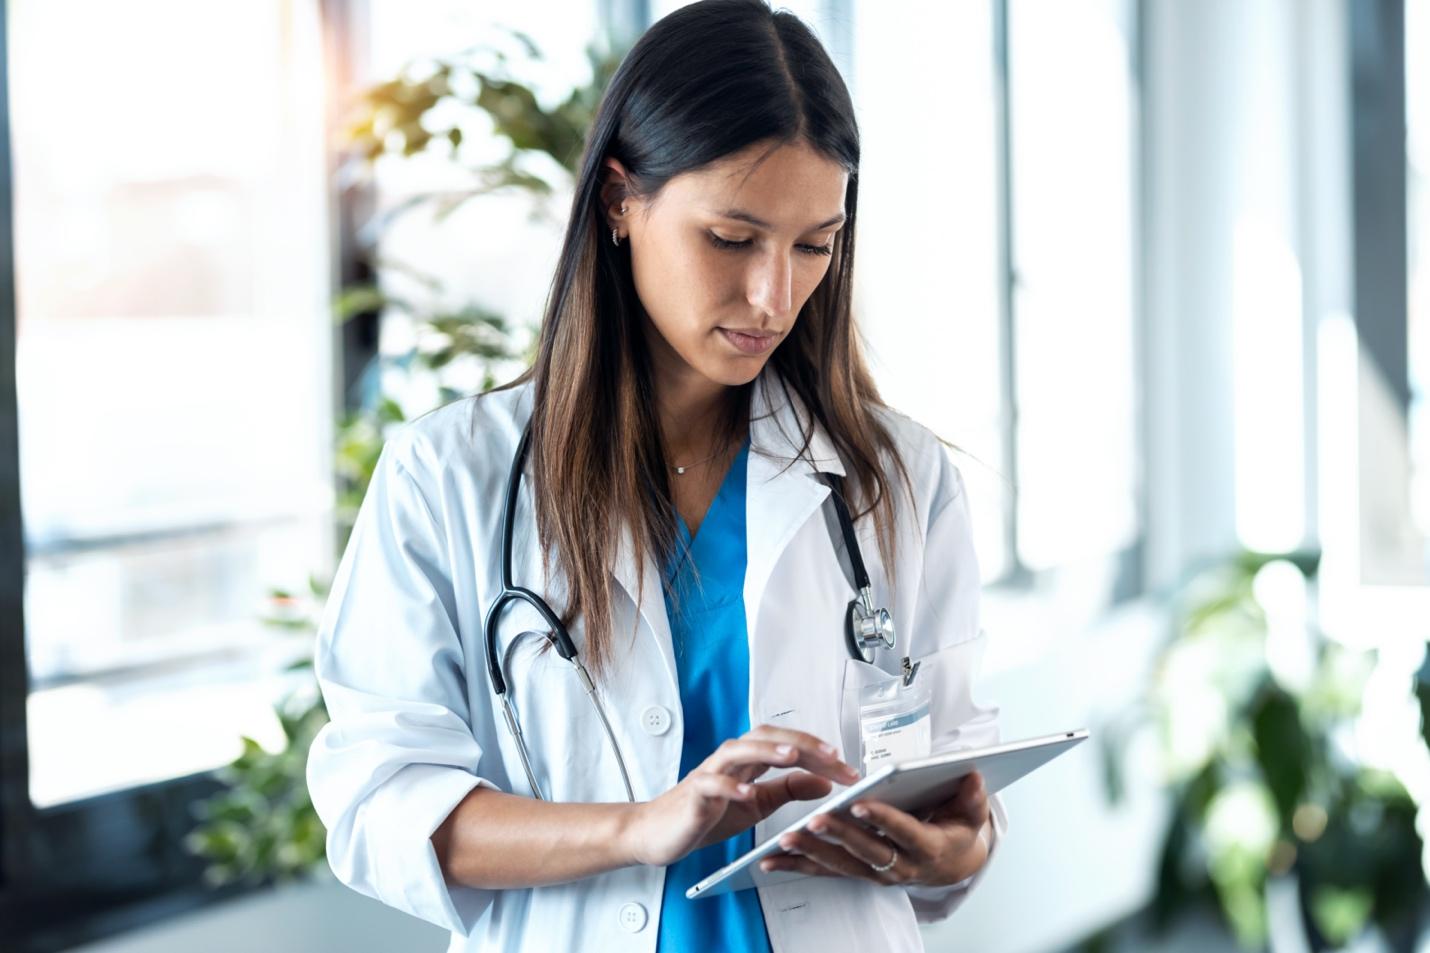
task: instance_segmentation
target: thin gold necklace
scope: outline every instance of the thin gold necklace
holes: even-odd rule
[[[674,470],[677,475],[683,474],[692,467],[706,463],[723,453],[725,448],[723,448],[715,453],[704,459],[693,463],[682,466],[672,464],[668,464]]]
[[[676,475],[682,475],[689,469],[706,463],[727,452],[732,444],[726,444],[724,447],[702,460],[681,466],[670,463],[667,464],[675,471]],[[744,439],[742,435],[741,440]]]

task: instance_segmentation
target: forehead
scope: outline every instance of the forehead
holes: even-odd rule
[[[739,209],[767,222],[776,228],[804,229],[842,213],[848,174],[842,165],[802,144],[783,145],[770,152],[768,145],[757,144],[702,168],[674,177],[666,186],[672,198],[680,203],[717,216],[728,210]]]

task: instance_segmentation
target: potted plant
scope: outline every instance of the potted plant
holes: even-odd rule
[[[467,202],[495,192],[520,191],[532,197],[538,209],[557,188],[569,185],[601,93],[621,58],[586,48],[593,78],[550,109],[512,72],[512,57],[497,44],[471,47],[447,59],[406,67],[399,76],[364,91],[345,139],[356,160],[368,173],[380,159],[442,150],[472,178],[470,188],[418,194],[381,213],[364,232],[378,282],[343,288],[333,307],[339,322],[361,313],[403,314],[414,324],[416,344],[403,354],[376,356],[361,376],[359,405],[340,419],[337,443],[339,551],[344,547],[390,427],[431,408],[406,408],[386,387],[394,375],[435,379],[439,404],[463,396],[445,380],[449,370],[473,363],[480,369],[483,389],[492,385],[494,368],[502,362],[531,358],[535,329],[515,329],[503,316],[473,301],[456,307],[442,305],[442,281],[377,255],[380,237],[400,217],[428,208],[437,224]],[[217,773],[226,789],[192,806],[197,823],[184,841],[188,849],[208,860],[204,877],[215,886],[233,881],[276,882],[304,876],[324,862],[325,834],[308,796],[305,779],[308,747],[328,717],[306,654],[289,668],[310,675],[275,707],[285,744],[273,752],[245,736],[241,755]],[[266,623],[301,632],[315,633],[329,584],[313,576],[305,594],[272,589]],[[464,164],[461,153],[466,121],[478,113],[487,118],[495,135],[511,146],[496,163]],[[420,300],[388,291],[381,278],[400,272],[429,293]],[[568,178],[557,182],[530,171],[524,159],[534,154],[552,159]],[[536,44],[521,33],[509,32],[528,62],[543,58]]]
[[[1157,655],[1147,695],[1101,732],[1108,796],[1114,804],[1122,797],[1122,754],[1135,734],[1154,729],[1172,808],[1158,863],[1156,890],[1148,913],[1155,933],[1165,932],[1181,915],[1194,908],[1213,909],[1245,949],[1261,949],[1280,928],[1294,930],[1293,945],[1319,951],[1342,946],[1374,927],[1396,953],[1415,949],[1430,894],[1422,864],[1423,845],[1414,821],[1419,808],[1396,775],[1361,762],[1349,740],[1363,715],[1362,699],[1377,653],[1355,651],[1328,637],[1313,622],[1318,553],[1243,553],[1195,575],[1175,599],[1173,632]],[[1293,896],[1296,915],[1290,924],[1270,914],[1270,896]],[[1420,711],[1430,713],[1429,667],[1404,690],[1418,694]]]

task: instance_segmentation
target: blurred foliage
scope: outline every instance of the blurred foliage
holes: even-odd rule
[[[1124,796],[1123,764],[1134,735],[1153,727],[1171,798],[1171,818],[1161,847],[1150,923],[1164,933],[1179,916],[1194,908],[1216,909],[1244,949],[1263,949],[1269,938],[1267,887],[1272,878],[1295,877],[1305,941],[1313,951],[1332,949],[1355,940],[1373,925],[1393,950],[1412,950],[1430,895],[1422,865],[1423,844],[1414,824],[1418,806],[1396,776],[1358,762],[1353,741],[1377,653],[1355,651],[1326,637],[1313,623],[1317,553],[1244,553],[1193,578],[1177,599],[1173,635],[1158,653],[1148,695],[1101,732],[1101,749],[1107,792],[1114,805]],[[1430,666],[1429,661],[1412,686],[1422,712],[1421,735],[1430,743]]]
[[[440,152],[474,181],[468,189],[417,194],[382,212],[365,228],[365,247],[380,281],[342,288],[332,307],[339,323],[360,315],[401,316],[413,326],[416,345],[401,354],[378,353],[361,375],[355,407],[339,420],[336,444],[338,553],[343,551],[389,430],[410,418],[391,386],[412,379],[436,380],[439,406],[464,395],[443,378],[463,362],[480,370],[482,391],[494,385],[494,369],[504,362],[532,359],[534,333],[523,351],[508,319],[474,302],[452,307],[440,305],[443,283],[407,265],[384,259],[376,253],[381,236],[400,215],[426,206],[437,224],[467,201],[498,190],[525,192],[538,202],[572,181],[600,95],[620,60],[587,50],[593,79],[550,109],[509,71],[512,58],[496,45],[472,47],[447,60],[405,69],[402,75],[364,91],[344,144],[370,174],[375,163],[402,159],[424,152]],[[243,754],[217,774],[227,788],[192,808],[198,824],[185,840],[186,848],[208,860],[205,879],[215,886],[233,881],[278,882],[306,874],[325,859],[325,831],[309,799],[305,776],[309,747],[328,716],[313,677],[310,641],[305,654],[288,668],[309,673],[303,686],[290,692],[274,709],[285,739],[281,751],[269,752],[252,738],[243,738]],[[267,625],[315,634],[330,584],[313,577],[306,595],[271,589]],[[489,121],[488,139],[508,144],[506,155],[492,163],[466,162],[462,147],[475,112]],[[385,290],[382,278],[399,274],[429,294],[422,302]],[[555,161],[566,180],[558,183],[523,168],[533,154]],[[531,38],[512,32],[529,62],[543,59]]]

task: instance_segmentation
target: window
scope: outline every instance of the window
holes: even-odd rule
[[[985,579],[1006,575],[1015,560],[1008,534],[1011,497],[1001,289],[1001,144],[993,4],[890,5],[874,14],[867,4],[856,7],[853,91],[862,138],[856,306],[884,399],[967,452],[959,460],[974,505],[975,543]]]
[[[309,574],[330,572],[332,325],[328,312],[322,65],[316,4],[272,2],[216,5],[157,0],[113,4],[87,0],[10,3],[17,318],[16,361],[22,509],[26,556],[25,643],[31,690],[28,711],[29,796],[38,808],[215,768],[240,752],[239,734],[275,740],[272,709],[286,652],[303,648],[260,622],[269,586],[304,589]]]
[[[1078,562],[1102,561],[1131,547],[1140,533],[1136,403],[1134,198],[1136,187],[1135,23],[1130,6],[1117,0],[1074,3],[1009,2],[880,8],[877,17],[859,4],[854,54],[854,90],[863,137],[858,302],[886,398],[966,451],[958,459],[970,489],[978,553],[986,581],[1008,581]]]
[[[1135,145],[1134,33],[1129,5],[1120,0],[1090,0],[1078,3],[1014,0],[1007,7],[1011,208],[1014,436],[1017,479],[1016,542],[1019,564],[1037,572],[1114,554],[1135,543],[1139,531],[1134,304],[1136,251],[1133,236],[1137,171]]]

